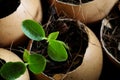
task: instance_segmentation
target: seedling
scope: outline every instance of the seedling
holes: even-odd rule
[[[24,22],[23,20],[22,29],[23,31],[26,36],[33,40],[37,41],[46,40],[48,42],[48,46],[47,51],[49,56],[52,60],[60,62],[58,61],[65,61],[68,57],[67,52],[65,48],[68,48],[66,44],[64,42],[57,40],[57,38],[59,34],[58,30],[57,32],[53,32],[48,35],[48,37],[45,36],[45,32],[42,26],[43,25],[41,25],[38,23],[32,20],[25,20]]]
[[[39,54],[31,54],[25,49],[24,51],[23,58],[25,62],[26,63],[22,62],[8,62],[2,65],[1,69],[0,70],[0,76],[6,80],[17,80],[15,79],[19,77],[26,71],[27,65],[29,69],[29,70],[33,72],[34,74],[38,74],[42,72],[43,71],[44,71],[46,64],[46,59],[42,56]]]
[[[44,40],[48,43],[47,50],[48,56],[53,60],[59,62],[66,61],[68,57],[68,55],[66,49],[66,48],[69,49],[68,47],[63,41],[57,40],[57,38],[59,34],[58,30],[57,32],[54,32],[50,33],[46,38],[45,32],[41,24],[38,23],[32,20],[24,20],[22,23],[22,29],[25,35],[29,38],[36,41],[40,41]],[[41,54],[33,53],[32,54],[28,51],[25,48],[23,56],[24,63],[22,62],[8,62],[3,65],[0,70],[0,75],[6,80],[14,80],[24,73],[27,67],[28,67],[29,70],[35,74],[38,74],[44,71],[46,66],[47,59],[42,55]]]

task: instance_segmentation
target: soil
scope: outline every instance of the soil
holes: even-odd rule
[[[87,3],[85,2],[94,1],[92,0],[58,0],[61,1],[74,4],[78,5],[82,3]]]
[[[6,17],[7,16],[14,12],[20,4],[20,0],[0,0],[0,18]]]
[[[116,5],[113,10],[111,12],[107,17],[107,19],[108,19],[110,23],[112,28],[104,27],[103,36],[104,37],[102,37],[105,44],[106,49],[110,52],[108,53],[111,53],[119,62],[120,60],[120,14],[119,16],[120,12],[120,11]]]

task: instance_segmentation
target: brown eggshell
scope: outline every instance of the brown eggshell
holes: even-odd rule
[[[63,14],[68,17],[71,18],[78,20],[79,20],[84,23],[90,23],[98,21],[104,18],[110,11],[115,4],[116,2],[117,4],[118,0],[95,0],[85,3],[79,4],[81,5],[76,5],[68,3],[63,2],[58,0],[50,0],[50,4],[55,6],[56,9],[58,14]]]
[[[15,11],[11,14],[5,17],[0,19],[0,47],[4,47],[9,46],[13,43],[16,44],[20,42],[18,41],[24,42],[25,38],[26,39],[21,29],[21,24],[23,20],[28,19],[33,19],[39,22],[41,21],[42,17],[42,11],[41,7],[40,0],[20,0],[21,2],[16,11]]]

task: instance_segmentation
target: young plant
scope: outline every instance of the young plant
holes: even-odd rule
[[[39,54],[30,54],[26,49],[24,50],[23,59],[26,63],[22,62],[12,62],[2,63],[2,65],[0,69],[0,75],[3,79],[1,80],[5,79],[3,80],[15,80],[21,76],[21,75],[25,73],[27,66],[29,70],[35,74],[38,74],[42,72],[43,71],[44,71],[46,64],[46,59],[42,56]]]
[[[63,41],[57,40],[57,38],[59,34],[59,31],[50,33],[46,38],[45,33],[45,32],[42,26],[38,23],[32,20],[24,20],[22,24],[22,29],[25,35],[31,39],[37,41],[46,40],[48,43],[47,51],[48,55],[52,60],[60,62],[62,61],[66,61],[68,57],[68,55],[66,49],[67,48],[68,50],[68,47]],[[24,51],[23,58],[24,62],[8,62],[2,65],[0,69],[0,75],[3,79],[8,80],[15,80],[21,76],[21,75],[25,73],[27,66],[29,70],[35,74],[38,74],[44,71],[45,69],[47,60],[46,59],[43,55],[35,53],[30,54],[30,52],[25,49]]]
[[[68,57],[67,52],[65,48],[69,48],[68,47],[63,41],[57,40],[57,38],[59,34],[58,30],[57,32],[53,32],[48,35],[46,38],[45,33],[45,32],[42,26],[43,25],[41,25],[38,23],[32,20],[25,20],[24,22],[23,20],[22,29],[23,31],[26,36],[33,40],[37,41],[46,40],[48,43],[47,51],[48,55],[52,60],[60,62],[62,61],[66,61]]]

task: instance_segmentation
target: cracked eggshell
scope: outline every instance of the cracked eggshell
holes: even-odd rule
[[[90,1],[86,3],[82,3],[79,5],[72,4],[64,2],[57,0],[49,0],[50,4],[55,6],[55,10],[56,9],[58,14],[62,14],[70,18],[77,19],[75,20],[80,20],[82,22],[88,24],[86,23],[90,23],[98,21],[102,19],[110,12],[112,8],[118,1],[119,0],[96,0]]]
[[[77,68],[75,70],[68,73],[63,80],[99,80],[100,75],[102,70],[103,60],[102,49],[99,41],[93,32],[86,26],[86,32],[88,33],[89,41],[88,46],[85,53],[82,64]]]
[[[69,72],[66,74],[55,74],[52,78],[44,74],[38,75],[36,77],[38,78],[35,80],[42,80],[40,79],[44,80],[48,79],[46,80],[99,80],[99,78],[101,74],[103,63],[103,57],[101,45],[99,41],[95,35],[88,27],[83,24],[88,35],[89,40],[88,42],[88,46],[85,53],[83,60],[81,65],[74,70],[70,72]],[[44,78],[43,76],[44,75]]]

